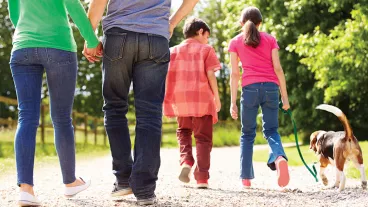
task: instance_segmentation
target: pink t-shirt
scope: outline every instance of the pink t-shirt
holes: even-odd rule
[[[266,82],[271,82],[275,83],[279,86],[279,81],[274,70],[272,59],[272,49],[279,49],[276,39],[271,35],[264,32],[260,32],[260,36],[261,38],[259,46],[255,48],[244,44],[244,38],[242,33],[233,38],[230,42],[228,51],[237,53],[238,57],[239,57],[242,64],[243,71],[242,78],[242,87],[255,83]]]

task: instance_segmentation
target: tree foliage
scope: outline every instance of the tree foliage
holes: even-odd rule
[[[213,44],[225,67],[219,81],[223,96],[223,102],[230,96],[223,91],[228,89],[228,55],[226,51],[229,40],[241,31],[239,23],[240,13],[246,5],[258,6],[264,17],[261,30],[268,32],[276,37],[280,46],[280,58],[286,77],[290,101],[294,116],[301,131],[308,135],[311,131],[319,129],[333,130],[342,129],[338,120],[331,115],[314,109],[317,105],[325,102],[335,105],[342,109],[350,118],[356,134],[360,134],[368,132],[366,116],[368,107],[367,96],[368,87],[367,83],[366,46],[366,14],[367,0],[320,0],[316,1],[302,0],[252,0],[248,1],[226,0],[218,0],[214,1],[205,1],[198,15],[206,20],[210,25],[212,30]],[[291,132],[290,120],[285,116],[280,115],[281,132],[286,134]],[[229,118],[228,109],[226,105],[223,109],[224,115],[219,117],[225,119]]]
[[[280,58],[286,77],[291,106],[300,131],[308,135],[311,131],[320,129],[331,130],[342,129],[341,124],[333,115],[313,109],[319,104],[326,103],[338,106],[348,117],[357,135],[368,133],[368,112],[368,47],[366,43],[368,39],[367,17],[368,13],[368,0],[240,0],[202,0],[201,5],[196,7],[195,15],[205,20],[211,28],[211,36],[210,43],[215,49],[222,64],[223,68],[218,75],[218,81],[221,99],[223,105],[219,118],[223,120],[230,119],[229,112],[230,97],[229,84],[229,56],[227,50],[229,41],[241,31],[239,20],[242,9],[247,5],[257,6],[263,14],[262,30],[270,33],[277,38],[280,48]],[[74,34],[78,47],[79,68],[75,103],[74,108],[79,111],[84,112],[97,116],[102,116],[101,108],[103,103],[101,84],[101,63],[89,64],[81,54],[84,41],[74,26]],[[12,27],[8,17],[7,1],[0,1],[0,18],[5,21],[0,26],[0,95],[12,98],[16,97],[8,62],[10,58]],[[289,135],[292,131],[289,118],[280,114],[280,132]],[[181,24],[174,32],[170,42],[170,47],[179,44],[183,39]],[[15,116],[15,110],[3,104],[0,104],[0,118]],[[45,86],[43,95],[47,97],[47,91]]]

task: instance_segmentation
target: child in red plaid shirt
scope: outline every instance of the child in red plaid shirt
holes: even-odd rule
[[[179,180],[186,183],[190,181],[189,174],[194,163],[194,159],[192,153],[192,132],[196,141],[197,162],[195,168],[194,175],[198,188],[208,188],[208,184],[210,163],[210,153],[212,149],[212,143],[213,125],[218,121],[217,114],[221,107],[215,73],[221,66],[213,48],[207,44],[210,33],[210,29],[206,23],[202,20],[197,18],[190,18],[185,23],[183,31],[186,40],[180,44],[171,49],[171,58],[166,81],[166,92],[164,102],[164,115],[168,117],[177,117],[178,126],[177,133],[177,137],[180,148],[180,159],[181,171],[179,176]]]

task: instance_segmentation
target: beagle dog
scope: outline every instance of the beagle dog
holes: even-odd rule
[[[325,104],[317,106],[317,109],[324,110],[332,113],[337,116],[342,123],[345,131],[337,131],[339,132],[330,131],[326,132],[321,130],[313,132],[310,137],[310,148],[318,155],[320,163],[320,178],[322,179],[324,186],[328,185],[328,180],[325,174],[326,167],[330,164],[336,167],[336,181],[334,187],[338,187],[340,191],[344,190],[345,186],[346,178],[343,171],[344,169],[344,164],[350,160],[353,161],[357,169],[359,169],[361,176],[361,185],[363,189],[366,189],[367,185],[366,177],[363,163],[363,159],[362,152],[357,139],[353,134],[353,132],[348,120],[344,113],[337,107]]]

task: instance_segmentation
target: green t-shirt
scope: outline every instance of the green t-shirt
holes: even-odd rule
[[[91,24],[81,3],[79,0],[9,0],[8,2],[10,19],[15,26],[15,30],[13,38],[13,51],[24,48],[39,47],[59,49],[74,52],[78,50],[73,35],[70,23],[69,24],[68,13],[73,21],[75,23],[83,37],[86,40],[88,48],[96,48],[99,42],[97,37],[92,28]]]

